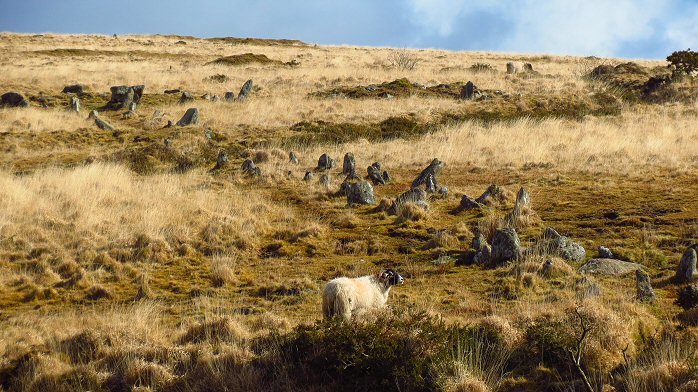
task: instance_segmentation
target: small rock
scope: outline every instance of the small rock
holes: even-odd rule
[[[609,248],[603,246],[599,246],[598,249],[598,258],[613,259],[614,255],[613,254]]]
[[[170,147],[172,144],[172,140],[168,138],[165,138],[163,142],[165,146],[166,147]]]
[[[241,167],[244,174],[245,174],[252,177],[256,177],[261,175],[261,172],[260,168],[256,166],[253,160],[249,159],[248,159],[243,162],[243,163]]]
[[[0,97],[0,107],[26,107],[30,106],[28,101],[20,94],[15,92],[7,92]]]
[[[226,92],[224,96],[225,101],[227,102],[231,102],[235,101],[235,96],[234,92]]]
[[[206,128],[205,131],[205,137],[210,140],[212,140],[213,139],[215,135],[213,131],[209,128]]]
[[[343,165],[342,174],[347,175],[351,175],[349,174],[355,173],[356,167],[355,157],[354,157],[353,153],[347,152],[349,153],[346,153],[343,159]]]
[[[177,122],[177,126],[184,127],[197,124],[199,119],[199,112],[197,108],[189,108],[185,113],[181,119]]]
[[[212,170],[219,170],[225,167],[229,161],[229,157],[225,150],[221,150],[218,155],[216,164]]]
[[[309,171],[307,171],[304,176],[303,180],[307,182],[311,181],[312,180],[314,176],[313,172]]]
[[[350,206],[356,204],[376,204],[372,185],[368,182],[364,181],[363,182],[355,183],[350,185],[347,196],[348,203]]]
[[[505,228],[501,229],[497,229],[492,240],[492,253],[491,262],[495,265],[499,265],[505,262],[513,260],[518,260],[522,255],[522,249],[516,231],[512,228]]]
[[[508,62],[506,65],[507,70],[507,74],[514,74],[518,72],[518,67],[512,62]]]
[[[636,276],[637,300],[645,302],[651,302],[655,300],[656,296],[651,286],[650,282],[650,278],[648,274],[642,270],[636,270]]]
[[[553,260],[551,259],[547,259],[544,263],[540,271],[540,275],[544,277],[548,277],[551,275],[553,264]]]
[[[547,228],[542,239],[538,240],[531,248],[527,249],[525,253],[528,255],[556,255],[567,261],[574,261],[576,262],[583,261],[586,255],[584,247],[567,237],[561,235],[551,228]]]
[[[491,184],[482,195],[477,198],[476,203],[486,205],[491,203],[490,200],[493,199],[500,200],[504,199],[504,190],[499,186],[495,184]]]
[[[319,181],[321,186],[328,188],[330,187],[330,179],[328,175],[326,174],[322,174],[320,177]]]
[[[385,185],[385,181],[382,176],[380,172],[380,169],[372,165],[367,167],[367,170],[368,178],[372,181],[373,185]]]
[[[194,101],[195,99],[193,95],[191,93],[184,91],[181,96],[179,102],[181,104],[182,104]]]
[[[136,102],[131,102],[129,105],[129,112],[131,113],[135,113],[137,105]]]
[[[481,206],[479,203],[467,195],[463,195],[460,202],[459,209],[462,210],[467,210],[480,208]]]
[[[492,248],[489,244],[485,243],[480,249],[473,257],[473,262],[478,264],[489,265],[492,260]]]
[[[441,186],[440,188],[439,186],[438,193],[439,195],[445,198],[448,197],[449,193],[449,188],[446,186]]]
[[[81,112],[80,111],[80,99],[78,98],[79,97],[71,96],[70,101],[71,110],[77,113]]]
[[[168,120],[167,124],[166,124],[165,128],[170,128],[174,126],[174,124],[172,120]]]
[[[243,101],[247,99],[252,90],[253,86],[253,82],[252,80],[248,80],[242,87],[238,95],[238,101]]]
[[[289,162],[295,165],[299,165],[299,161],[297,155],[296,156],[295,152],[291,151],[290,153],[289,151]]]
[[[382,177],[385,183],[389,182],[393,179],[392,178],[387,170],[384,170],[382,174]]]
[[[62,93],[69,94],[83,94],[84,92],[84,88],[83,86],[79,84],[74,84],[76,85],[71,85],[65,86],[63,90],[62,89]]]
[[[382,92],[378,95],[381,98],[388,99],[392,99],[395,97],[391,94],[386,92]]]
[[[696,270],[697,266],[697,255],[695,249],[689,247],[684,253],[681,259],[676,272],[675,276],[675,280],[680,283],[688,282],[695,278],[697,274]]]

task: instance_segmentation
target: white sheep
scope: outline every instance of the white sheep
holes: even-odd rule
[[[387,301],[390,288],[395,285],[402,285],[405,279],[392,269],[386,269],[381,274],[363,276],[356,278],[339,277],[332,280],[325,286],[323,293],[323,313],[325,318],[341,317],[345,320],[349,320],[371,309],[383,307]]]

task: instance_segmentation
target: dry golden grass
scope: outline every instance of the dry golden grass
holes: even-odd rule
[[[538,390],[569,387],[575,377],[566,358],[549,360],[576,332],[575,308],[595,326],[583,355],[584,368],[623,391],[645,391],[645,385],[687,389],[697,378],[694,359],[683,349],[651,345],[660,330],[678,342],[677,325],[690,337],[698,331],[677,321],[676,290],[669,278],[684,247],[697,239],[698,107],[695,102],[654,105],[624,101],[616,116],[552,115],[534,111],[554,100],[588,99],[590,91],[615,94],[615,90],[582,77],[597,64],[618,64],[626,60],[421,50],[403,52],[420,61],[412,71],[392,66],[395,49],[291,45],[234,44],[188,37],[23,35],[1,34],[0,92],[15,90],[31,98],[33,108],[0,110],[0,376],[1,390],[228,390],[292,389],[298,379],[319,370],[290,374],[280,344],[297,329],[309,329],[320,319],[320,291],[327,280],[340,275],[360,276],[393,266],[407,278],[407,284],[392,290],[387,320],[399,319],[408,309],[424,311],[451,326],[468,325],[480,334],[474,343],[456,346],[446,368],[433,369],[441,389],[456,391]],[[646,265],[659,297],[654,305],[635,302],[633,277],[597,278],[601,294],[590,298],[577,294],[578,265],[555,258],[551,274],[540,273],[545,257],[536,256],[495,269],[463,264],[475,231],[490,237],[513,206],[513,192],[523,185],[531,192],[533,213],[517,226],[523,245],[529,245],[550,225],[584,245],[590,258],[599,244],[626,258]],[[450,188],[449,196],[430,197],[428,211],[411,203],[394,217],[372,206],[348,208],[345,198],[332,196],[344,178],[339,169],[329,170],[330,188],[301,180],[325,152],[340,162],[345,152],[354,152],[360,177],[368,164],[379,160],[394,178],[385,186],[375,186],[376,200],[393,200],[435,156],[447,164],[438,181]],[[349,99],[308,97],[318,91],[388,82],[401,78],[426,85],[472,81],[481,89],[506,91],[516,112],[504,122],[496,119],[504,101],[466,102],[448,98]],[[340,144],[322,133],[307,143],[298,143],[294,123],[325,121],[340,128],[370,127],[390,118],[407,119],[427,129],[407,138],[365,140],[350,135]],[[135,116],[104,110],[100,114],[118,128],[115,132],[98,130],[86,113],[107,103],[110,85],[147,85]],[[197,101],[183,106],[163,91],[177,87],[195,94],[235,92],[250,78],[257,86],[246,102]],[[273,60],[301,62],[298,67],[252,64],[243,66],[204,65],[217,58],[242,53],[263,54]],[[456,211],[461,195],[479,196],[492,183],[507,189],[502,199],[479,210]],[[82,114],[69,113],[62,87],[76,82],[86,86]],[[176,121],[189,106],[200,108],[201,120],[197,126],[164,128],[167,119]],[[531,62],[539,76],[505,75],[507,61]],[[238,167],[248,157],[263,171],[260,179],[243,176]],[[222,170],[210,171],[220,150],[226,150],[231,160]],[[502,345],[501,357],[482,351],[495,336]],[[497,72],[477,72],[469,68],[474,63],[490,63]],[[300,165],[288,163],[288,150],[298,152]],[[442,255],[454,258],[457,263],[431,264]],[[222,73],[229,81],[214,84],[208,77]],[[49,108],[38,107],[41,97],[51,97]],[[639,62],[646,67],[664,66],[663,62]],[[451,114],[462,121],[444,121]]]

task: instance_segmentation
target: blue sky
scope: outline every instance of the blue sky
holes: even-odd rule
[[[690,48],[698,49],[698,0],[323,0],[173,0],[163,1],[141,0],[0,0],[0,31],[26,32],[147,34],[151,33],[191,35],[202,37],[226,36],[300,39],[311,43],[406,47],[445,48],[455,50],[474,50],[612,56],[636,58],[664,58],[674,50]]]

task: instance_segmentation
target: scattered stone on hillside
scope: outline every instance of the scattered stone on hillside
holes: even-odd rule
[[[309,171],[306,171],[306,172],[303,179],[304,181],[308,182],[312,180],[314,176],[313,172]]]
[[[696,250],[691,247],[689,247],[684,253],[681,259],[676,272],[675,276],[675,280],[680,283],[688,282],[695,278],[698,274],[696,270],[697,266],[697,257]]]
[[[330,179],[328,175],[328,174],[325,173],[321,175],[319,181],[320,185],[324,187],[329,188],[330,184]]]
[[[461,211],[480,208],[481,206],[480,204],[469,196],[467,195],[463,195],[460,202],[459,207],[458,209]]]
[[[172,144],[172,140],[169,138],[165,138],[163,141],[163,143],[165,146],[166,147],[170,147]]]
[[[586,255],[584,247],[567,237],[561,235],[551,228],[546,228],[542,238],[535,243],[532,247],[526,250],[526,254],[543,255],[555,255],[567,261],[572,261],[576,262],[583,261]]]
[[[523,71],[526,72],[534,72],[533,67],[531,63],[525,63],[523,66]]]
[[[211,140],[214,138],[215,134],[210,128],[206,128],[204,132],[206,138],[210,140]]]
[[[438,193],[441,197],[446,198],[448,197],[449,193],[449,188],[446,186],[440,186],[438,189]]]
[[[602,246],[599,246],[598,249],[598,256],[599,258],[612,259],[614,258],[614,256],[610,249],[606,247]]]
[[[425,185],[427,191],[435,192],[438,185],[437,175],[442,171],[445,166],[445,163],[435,158],[431,162],[427,168],[425,168],[413,182],[411,185],[412,188],[416,188],[422,186],[420,185]]]
[[[599,284],[592,278],[585,275],[575,281],[575,288],[577,299],[581,300],[592,297],[597,297],[601,295],[601,288]]]
[[[553,260],[549,258],[544,262],[539,274],[544,277],[550,277],[552,270],[553,264]]]
[[[181,92],[181,90],[179,89],[169,89],[164,91],[165,94],[177,94]]]
[[[340,197],[345,197],[348,195],[350,187],[351,187],[351,183],[345,181],[340,185],[340,189],[335,193],[335,196]]]
[[[253,80],[249,80],[244,83],[238,95],[238,101],[243,101],[247,99],[253,88]]]
[[[332,169],[335,165],[335,161],[328,154],[324,153],[323,153],[318,160],[317,169],[320,170],[327,170]]]
[[[473,250],[480,250],[483,246],[487,244],[486,238],[479,232],[474,235],[471,245],[471,246]]]
[[[256,177],[261,175],[261,169],[255,165],[254,161],[250,159],[246,159],[243,163],[241,167],[244,174],[245,174],[252,177]]]
[[[295,165],[297,165],[299,164],[299,160],[295,152],[291,151],[289,153],[289,162]]]
[[[530,196],[528,191],[523,187],[521,187],[517,194],[514,208],[511,214],[515,217],[519,217],[523,213],[525,209],[530,208]]]
[[[165,128],[170,128],[174,126],[174,124],[172,120],[168,120],[167,125],[166,123]]]
[[[694,284],[685,286],[679,290],[677,299],[676,303],[684,309],[689,309],[698,306],[698,284]]]
[[[387,92],[382,92],[377,95],[381,98],[388,99],[393,99],[394,97],[393,95]]]
[[[226,92],[224,96],[225,101],[230,102],[236,101],[235,100],[235,96],[234,92]]]
[[[485,243],[475,254],[473,257],[473,262],[477,264],[489,265],[492,260],[492,248],[489,244]]]
[[[177,126],[184,127],[191,125],[197,125],[199,118],[199,110],[196,108],[189,108],[185,113],[181,119],[177,122]]]
[[[581,273],[604,275],[611,276],[622,276],[644,268],[640,264],[629,262],[613,259],[591,259],[580,268]]]
[[[513,74],[517,73],[518,69],[518,67],[512,62],[508,62],[506,65],[506,70],[507,74]]]
[[[636,270],[636,288],[637,292],[636,297],[639,301],[647,302],[651,302],[655,300],[656,296],[651,286],[650,279],[648,274],[642,270]]]
[[[206,93],[200,97],[202,98],[202,99],[210,101],[212,98],[212,97],[210,93]]]
[[[132,102],[138,103],[142,97],[145,86],[143,85],[139,85],[135,86],[113,86],[110,88],[111,92],[111,98],[107,105],[111,108],[118,109],[128,108]]]
[[[95,123],[100,129],[108,131],[113,131],[115,128],[110,124],[101,118],[96,110],[93,110],[88,117],[89,118],[93,118],[95,122]]]
[[[76,85],[69,85],[64,87],[62,91],[62,93],[71,94],[83,94],[84,92],[84,88],[83,86],[79,84],[74,84]]]
[[[26,107],[30,106],[28,101],[21,94],[14,92],[7,92],[0,97],[0,107]]]
[[[195,100],[194,95],[186,91],[183,91],[181,96],[179,100],[179,103],[182,104],[190,102],[192,102]]]
[[[346,153],[343,159],[343,163],[342,174],[347,175],[351,175],[349,174],[355,173],[356,167],[356,162],[353,153],[349,152],[347,153]]]
[[[471,100],[475,98],[477,89],[474,84],[470,81],[468,81],[461,91],[460,98],[464,100]]]
[[[427,195],[425,191],[419,188],[413,188],[398,196],[392,205],[388,210],[388,213],[392,215],[396,215],[404,205],[408,203],[419,204],[427,204]]]
[[[360,204],[376,204],[376,202],[372,185],[366,181],[355,183],[350,185],[347,196],[348,203],[349,205]]]
[[[71,96],[70,100],[70,104],[71,110],[77,113],[81,112],[80,111],[80,100],[78,97],[72,96]]]
[[[221,150],[218,155],[216,164],[212,170],[215,171],[215,170],[219,170],[225,167],[229,161],[229,157],[225,150]]]
[[[508,261],[521,259],[522,254],[522,250],[517,233],[514,228],[503,228],[501,229],[497,229],[492,240],[492,249],[491,262],[496,266]]]
[[[380,171],[380,164],[378,164],[377,167],[373,165],[367,167],[367,172],[368,178],[372,181],[373,185],[385,185],[385,181],[382,177],[382,175]]]
[[[393,179],[387,170],[384,170],[382,174],[382,177],[385,183],[389,182]]]
[[[505,197],[504,189],[496,184],[491,184],[485,191],[484,193],[475,200],[478,204],[485,205],[490,205],[494,203],[494,201],[500,202],[500,203],[504,201]]]

